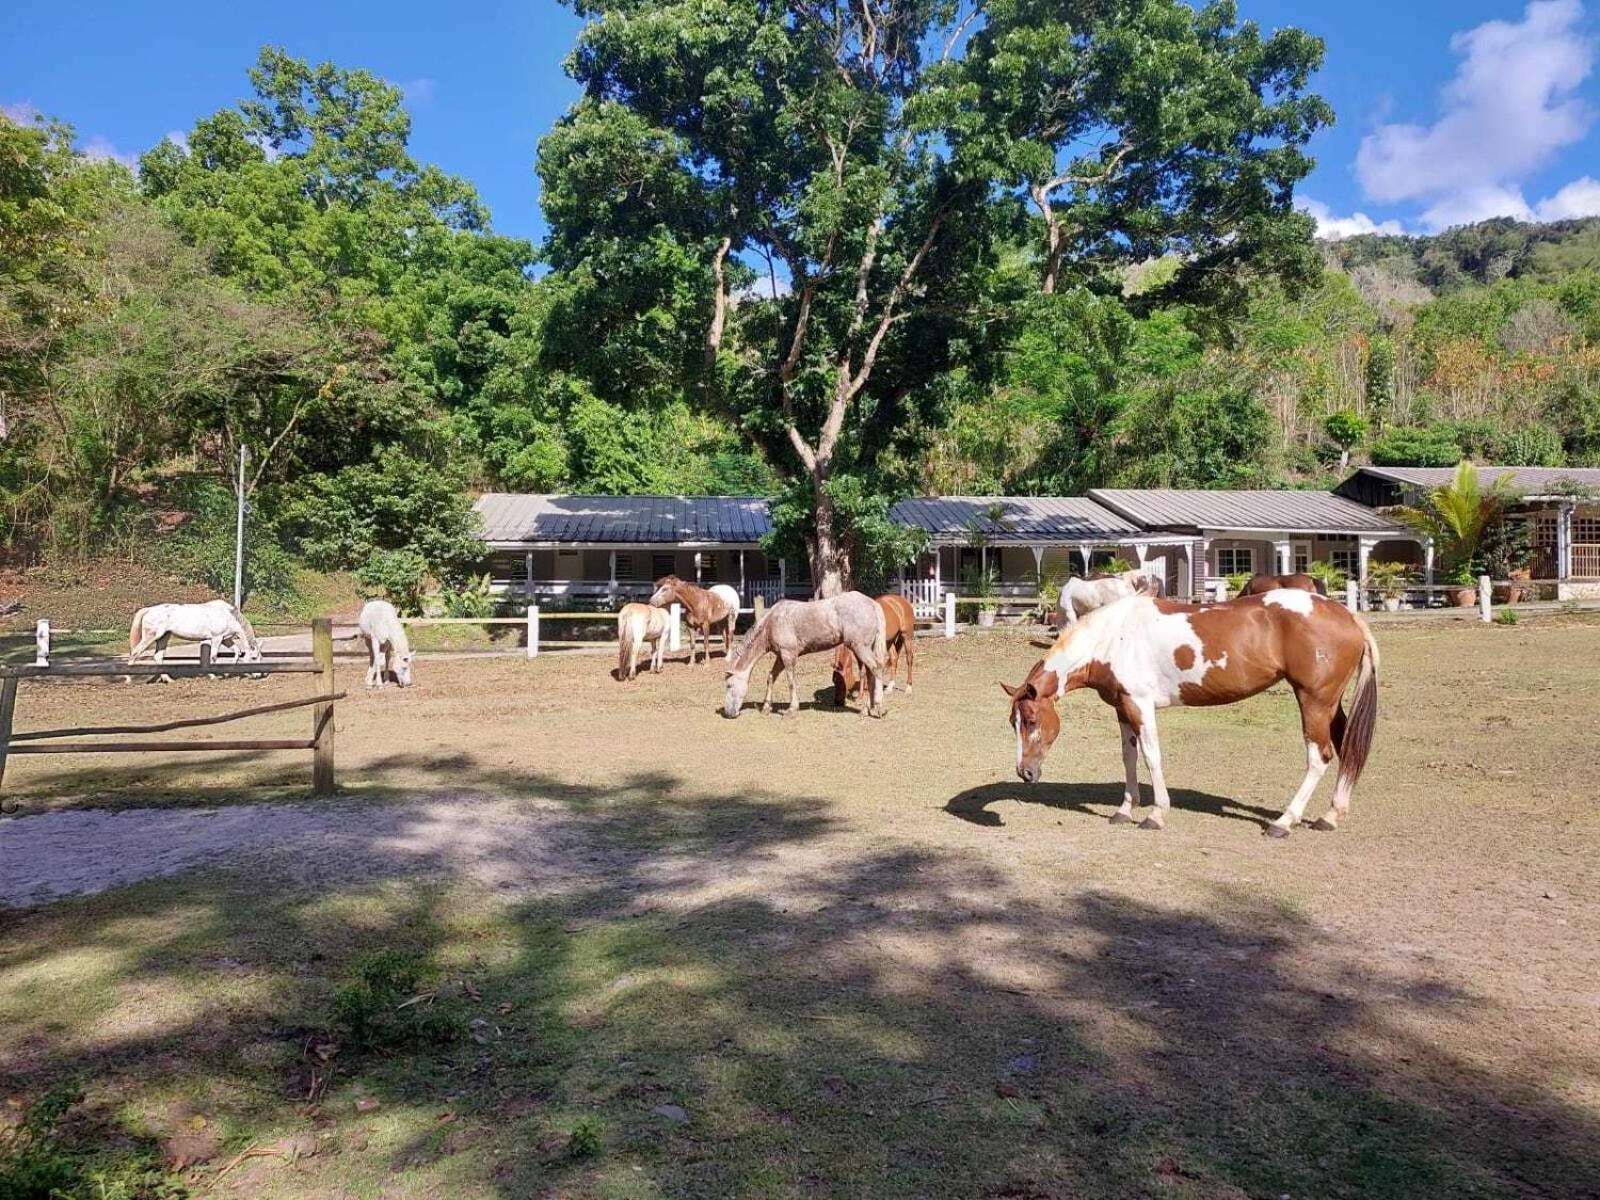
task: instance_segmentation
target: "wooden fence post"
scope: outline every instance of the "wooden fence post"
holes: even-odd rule
[[[334,701],[328,700],[315,705],[313,709],[313,794],[320,796],[332,795],[335,790],[334,761]],[[327,617],[313,618],[312,627],[313,657],[320,670],[317,677],[320,694],[332,696],[335,686],[332,629],[331,619]]]
[[[680,629],[681,617],[681,607],[679,603],[675,602],[669,606],[669,639],[668,650],[674,652],[681,650],[681,633]],[[691,651],[691,660],[694,655]]]
[[[1480,620],[1486,623],[1492,621],[1492,580],[1487,574],[1478,578],[1478,599],[1480,611]]]
[[[944,635],[947,639],[955,637],[956,627],[956,598],[954,592],[947,592],[944,598]]]
[[[17,690],[19,681],[17,677],[8,675],[0,679],[0,783],[3,783],[5,768],[9,752]]]
[[[36,624],[36,649],[35,666],[49,666],[51,646],[51,635],[50,624],[47,619],[41,619]]]
[[[539,652],[538,648],[540,628],[540,618],[538,606],[530,603],[527,609],[526,654],[529,659],[536,658]]]

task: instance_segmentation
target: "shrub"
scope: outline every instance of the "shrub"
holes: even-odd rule
[[[1394,428],[1372,444],[1370,452],[1371,462],[1381,466],[1454,466],[1461,460],[1463,453],[1459,438],[1452,430],[1437,426],[1423,428],[1409,427]]]
[[[603,1150],[603,1127],[599,1119],[592,1116],[581,1118],[574,1126],[566,1150],[568,1157],[575,1159],[583,1159],[597,1157]]]
[[[356,570],[357,581],[364,595],[381,597],[390,600],[403,614],[415,614],[421,612],[422,598],[429,577],[428,564],[421,554],[409,549],[377,550]]]
[[[1324,560],[1310,562],[1307,572],[1312,578],[1321,581],[1329,595],[1338,595],[1344,591],[1348,582],[1348,573],[1331,562]]]
[[[203,585],[222,597],[232,595],[236,546],[236,501],[232,490],[211,480],[197,480],[181,485],[175,501],[192,513],[186,522],[157,543],[156,564],[178,578]],[[298,597],[294,579],[294,560],[279,543],[270,523],[252,512],[247,514],[243,583],[245,596],[279,609],[291,606]]]
[[[1495,613],[1495,623],[1506,626],[1515,626],[1519,620],[1519,614],[1514,608],[1502,607]]]
[[[346,1043],[356,1050],[371,1050],[454,1041],[463,1031],[459,1016],[426,1003],[405,1003],[417,996],[424,965],[414,956],[396,951],[382,951],[357,961],[354,980],[337,990],[332,1001],[332,1021]]]
[[[1229,597],[1238,597],[1253,576],[1248,572],[1236,572],[1226,576]]]
[[[99,1200],[184,1200],[188,1189],[161,1169],[155,1155],[147,1149],[120,1148],[109,1153],[80,1152],[63,1144],[59,1130],[69,1110],[81,1101],[82,1093],[72,1088],[58,1088],[46,1093],[26,1108],[17,1124],[0,1129],[0,1200],[62,1200],[87,1196]]]
[[[480,619],[492,617],[495,611],[495,603],[492,591],[492,578],[489,573],[476,576],[470,576],[460,588],[444,592],[441,597],[445,613],[448,617]]]

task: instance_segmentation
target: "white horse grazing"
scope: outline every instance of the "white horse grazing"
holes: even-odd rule
[[[154,661],[162,664],[169,640],[173,638],[210,644],[212,660],[216,661],[223,644],[232,645],[234,663],[259,661],[261,657],[259,643],[249,622],[227,601],[215,600],[203,603],[165,603],[140,609],[132,619],[129,638],[129,662],[153,653]]]
[[[669,635],[670,619],[667,611],[647,604],[630,603],[623,606],[617,617],[619,652],[617,676],[620,681],[632,680],[637,677],[641,647],[647,643],[650,647],[650,672],[658,673],[662,672],[664,654]]]
[[[358,620],[359,636],[368,644],[370,664],[365,681],[367,687],[384,688],[389,674],[393,674],[398,685],[404,688],[412,684],[411,662],[413,657],[403,625],[394,606],[387,601],[371,600],[364,605]]]
[[[1159,581],[1139,570],[1130,570],[1122,573],[1070,578],[1061,589],[1058,605],[1058,625],[1074,625],[1080,615],[1135,594],[1162,595]]]

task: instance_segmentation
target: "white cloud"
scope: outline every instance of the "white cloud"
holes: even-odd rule
[[[437,90],[437,81],[429,77],[420,77],[399,85],[405,98],[412,105],[422,107],[430,105],[434,100]]]
[[[1558,151],[1584,138],[1594,118],[1594,111],[1573,93],[1593,69],[1595,42],[1579,27],[1584,15],[1581,0],[1533,0],[1519,22],[1492,20],[1451,38],[1451,49],[1464,57],[1454,78],[1441,90],[1441,114],[1433,124],[1398,123],[1382,125],[1362,141],[1355,168],[1366,195],[1380,201],[1422,200],[1432,203],[1422,219],[1433,229],[1496,215],[1532,216],[1518,186],[1530,173],[1547,164]]]
[[[38,121],[42,118],[42,114],[36,105],[28,101],[21,101],[10,103],[0,104],[0,113],[16,125],[31,125]]]
[[[1366,234],[1401,235],[1404,231],[1400,220],[1376,221],[1364,212],[1356,212],[1347,217],[1336,217],[1328,205],[1320,201],[1308,198],[1300,198],[1295,202],[1298,208],[1312,217],[1316,223],[1316,236],[1321,239],[1336,240]]]
[[[94,135],[78,147],[77,153],[90,162],[114,161],[133,171],[137,171],[137,156],[119,151],[109,140],[99,135]]]
[[[174,130],[168,132],[165,136],[164,140],[172,142],[181,150],[186,154],[190,151],[186,133],[180,130]]]
[[[1543,221],[1552,221],[1600,215],[1600,181],[1590,176],[1584,176],[1566,185],[1553,195],[1536,206],[1537,217]]]

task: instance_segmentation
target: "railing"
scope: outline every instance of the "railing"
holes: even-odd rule
[[[1600,579],[1600,544],[1572,544],[1571,549],[1571,568],[1569,574],[1571,578],[1586,580]]]

